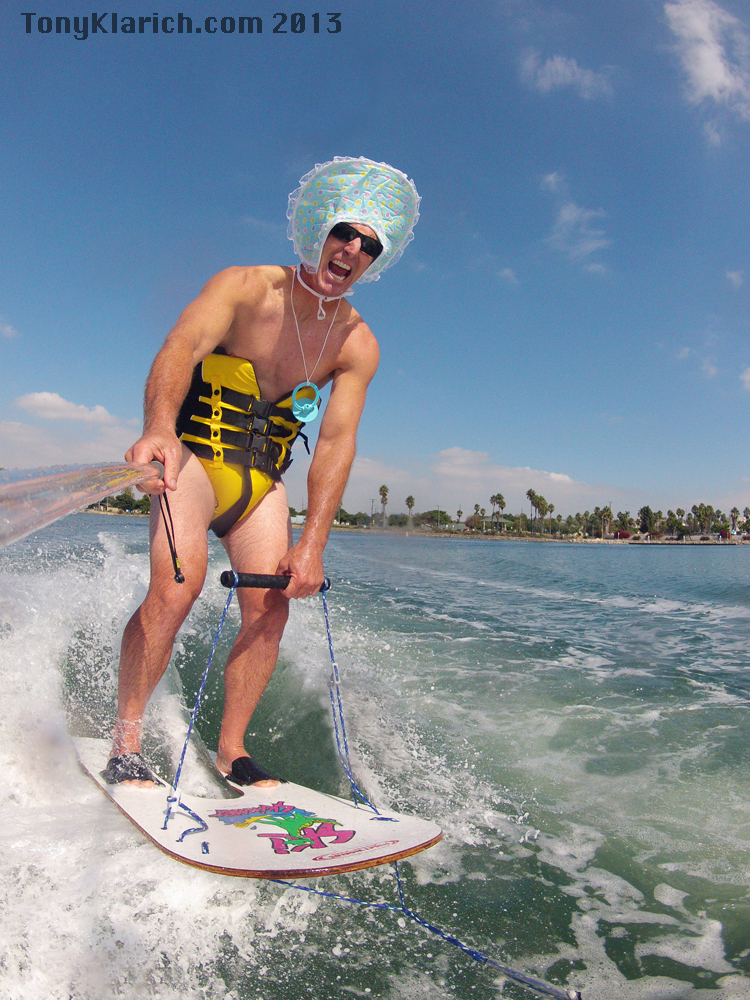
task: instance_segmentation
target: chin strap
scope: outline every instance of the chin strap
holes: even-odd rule
[[[297,264],[295,271],[297,279],[307,292],[317,297],[319,301],[318,305],[317,320],[323,320],[327,317],[323,305],[324,302],[336,301],[353,294],[353,290],[351,289],[337,296],[327,296],[320,293],[311,288],[303,279],[303,273],[301,264]]]

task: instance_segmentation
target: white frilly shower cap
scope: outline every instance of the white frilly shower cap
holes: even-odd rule
[[[306,270],[313,273],[317,271],[323,246],[332,227],[342,221],[366,224],[377,234],[384,249],[359,280],[365,282],[378,280],[381,272],[398,260],[413,236],[413,228],[418,220],[420,198],[412,181],[403,173],[388,165],[363,158],[335,157],[333,161],[317,165],[301,179],[300,186],[289,195],[287,215],[289,220],[288,235]]]

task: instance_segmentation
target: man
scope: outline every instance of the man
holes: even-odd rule
[[[225,667],[225,702],[217,756],[217,768],[237,783],[273,786],[278,782],[251,759],[243,741],[249,721],[274,669],[291,599],[315,595],[323,581],[322,554],[355,456],[356,432],[367,390],[378,364],[378,347],[373,333],[344,297],[356,282],[374,280],[403,253],[418,218],[419,195],[403,173],[367,159],[338,158],[309,172],[289,198],[289,234],[303,266],[234,267],[215,275],[180,317],[154,361],[146,384],[143,435],[126,454],[127,461],[146,463],[155,459],[165,464],[164,480],[148,487],[153,494],[168,491],[174,539],[154,503],[151,520],[151,580],[147,596],[126,627],[121,648],[118,707],[111,758],[103,776],[111,783],[126,781],[149,785],[155,778],[140,754],[142,719],[148,701],[169,662],[175,636],[203,587],[207,566],[207,529],[220,536],[234,569],[290,576],[286,591],[237,590],[243,622]],[[306,526],[294,546],[282,473],[288,465],[290,448],[304,423],[316,418],[320,387],[332,384],[309,472]],[[179,552],[182,583],[178,583],[174,551]]]

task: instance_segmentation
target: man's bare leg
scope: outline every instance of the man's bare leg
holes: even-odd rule
[[[237,592],[242,614],[242,625],[225,667],[225,702],[216,764],[223,773],[230,773],[235,759],[249,755],[244,745],[244,737],[252,715],[270,679],[277,661],[280,641],[288,616],[288,599],[275,590],[266,591],[240,588]],[[222,539],[235,570],[272,574],[292,544],[291,529],[285,488],[279,483],[272,488],[253,511]],[[255,783],[262,787],[274,787],[277,781],[263,781]]]
[[[176,491],[169,491],[169,502],[174,521],[176,546],[185,580],[182,585],[174,581],[174,571],[158,500],[154,495],[152,502],[150,529],[151,578],[147,597],[130,620],[123,634],[118,681],[118,714],[113,736],[112,757],[140,750],[142,722],[147,703],[168,665],[175,636],[201,591],[205,577],[207,562],[207,529],[214,512],[215,498],[208,477],[196,457],[183,446],[182,466]]]

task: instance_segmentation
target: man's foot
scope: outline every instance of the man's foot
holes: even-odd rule
[[[140,787],[148,788],[163,784],[146,763],[140,753],[131,752],[110,758],[106,770],[101,771],[101,775],[108,784],[132,783]]]
[[[256,785],[260,787],[274,787],[280,783],[286,783],[286,780],[272,776],[248,756],[244,756],[235,759],[232,763],[231,772],[225,774],[226,778],[239,786]]]

